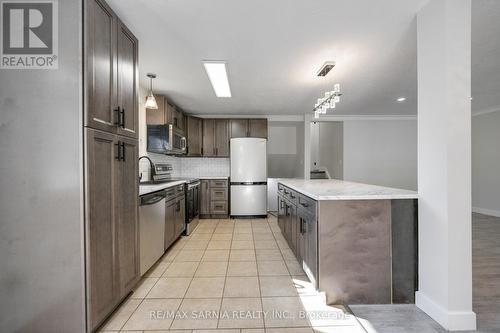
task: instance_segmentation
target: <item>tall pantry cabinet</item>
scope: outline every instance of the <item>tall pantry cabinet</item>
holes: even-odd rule
[[[89,331],[94,331],[118,305],[131,290],[140,277],[139,264],[138,199],[138,40],[120,20],[104,0],[85,0],[84,55],[85,118],[84,120],[85,200],[86,294],[87,318],[87,327]]]

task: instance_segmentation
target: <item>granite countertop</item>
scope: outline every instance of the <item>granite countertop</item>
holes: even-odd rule
[[[184,180],[177,180],[175,181],[158,184],[139,184],[139,196],[151,193],[182,184],[186,183],[186,181]]]
[[[284,185],[315,200],[347,200],[394,199],[414,199],[418,198],[418,193],[414,191],[366,184],[345,181],[332,179],[316,179],[312,180],[296,179],[280,179],[278,182]]]

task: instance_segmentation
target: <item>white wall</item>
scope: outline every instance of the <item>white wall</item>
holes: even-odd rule
[[[0,299],[0,332],[84,332],[85,324],[84,298],[82,180],[83,175],[82,120],[82,12],[82,2],[78,0],[58,1],[59,11],[59,70],[0,70]]]
[[[472,203],[474,211],[491,215],[500,216],[500,118],[500,111],[495,112],[472,117]]]
[[[417,190],[417,120],[345,120],[344,125],[344,180],[413,190]]]
[[[331,122],[323,122],[319,123],[318,140],[318,162],[316,167],[321,168],[323,167],[327,169],[331,178],[344,180],[343,171],[343,122],[333,121]]]
[[[268,174],[269,178],[303,178],[304,151],[304,135],[303,122],[273,121],[268,121]]]

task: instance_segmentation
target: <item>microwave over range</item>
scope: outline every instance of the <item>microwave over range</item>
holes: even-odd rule
[[[186,149],[187,143],[183,131],[171,125],[147,125],[147,151],[153,153],[172,155],[177,155],[186,154]]]

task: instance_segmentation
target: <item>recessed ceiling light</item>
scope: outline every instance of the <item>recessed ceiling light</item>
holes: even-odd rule
[[[326,76],[335,65],[336,63],[333,61],[329,61],[324,63],[317,73],[317,76],[323,77]]]
[[[398,99],[397,97],[397,102],[402,102],[406,101],[406,97],[399,97]]]
[[[225,61],[203,61],[204,66],[215,93],[217,97],[222,98],[228,98],[232,96],[228,80],[226,65]]]

